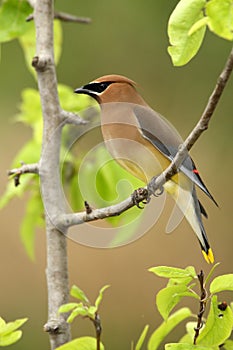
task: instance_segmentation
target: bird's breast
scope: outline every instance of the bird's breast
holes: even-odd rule
[[[146,183],[148,183],[152,177],[157,175],[163,171],[168,165],[171,162],[163,156],[161,152],[156,149],[150,142],[143,137],[140,131],[140,127],[135,116],[130,108],[116,106],[112,105],[102,111],[101,122],[101,127],[103,136],[107,149],[115,160],[123,167],[135,176]]]

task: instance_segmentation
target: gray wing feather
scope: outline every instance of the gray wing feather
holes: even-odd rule
[[[179,147],[183,142],[182,138],[180,136],[170,123],[166,120],[158,113],[148,107],[140,106],[139,105],[134,107],[134,113],[140,126],[141,130],[142,136],[150,142],[168,159],[172,161],[177,152]],[[197,185],[208,197],[212,199],[217,206],[217,203],[212,196],[203,182],[198,172],[194,172],[196,169],[195,165],[193,161],[188,154],[180,167],[180,170]],[[205,216],[207,214],[202,206],[202,212]]]

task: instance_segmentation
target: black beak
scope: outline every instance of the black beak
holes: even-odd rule
[[[84,87],[86,86],[83,86],[74,90],[74,93],[81,94],[85,94],[90,96],[96,100],[98,103],[99,101],[97,94],[90,90],[86,88]]]
[[[84,88],[85,87],[81,87],[74,90],[74,92],[78,94],[88,94],[89,96],[90,92],[89,90]]]

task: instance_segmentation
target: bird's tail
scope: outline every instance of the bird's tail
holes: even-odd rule
[[[186,178],[186,182],[184,186],[180,186],[175,180],[175,182],[171,180],[167,182],[164,186],[165,190],[175,199],[176,203],[184,215],[191,226],[197,237],[201,246],[202,252],[205,259],[209,263],[214,263],[214,256],[209,244],[202,220],[201,213],[203,210],[198,200],[194,184]],[[178,174],[183,177],[184,175]],[[182,179],[184,185],[184,179]]]

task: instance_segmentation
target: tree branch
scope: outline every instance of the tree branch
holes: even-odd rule
[[[140,188],[135,190],[133,194],[128,198],[121,202],[117,204],[102,208],[98,209],[85,210],[85,211],[77,213],[59,215],[61,216],[54,218],[54,225],[63,231],[72,226],[82,224],[85,222],[95,221],[96,220],[103,219],[114,216],[118,216],[127,210],[135,206],[139,206],[139,202],[148,201],[148,190],[145,188]]]
[[[54,14],[54,18],[66,22],[81,23],[85,24],[89,24],[91,21],[91,19],[86,17],[78,17],[67,13],[61,12],[55,12]]]
[[[17,187],[19,184],[20,186],[20,179],[21,175],[28,173],[35,174],[39,174],[39,167],[38,163],[34,163],[32,164],[21,164],[23,165],[19,168],[15,168],[8,171],[8,176],[13,176],[15,185]]]
[[[38,84],[41,100],[43,119],[43,129],[42,152],[39,164],[39,170],[41,182],[41,191],[43,203],[52,208],[52,216],[58,216],[65,211],[64,205],[61,199],[62,194],[60,182],[60,174],[59,163],[60,159],[61,125],[61,110],[58,97],[57,88],[57,81],[54,62],[53,41],[53,21],[54,15],[53,4],[53,0],[36,0],[34,6],[34,17],[36,29],[36,55],[33,59],[32,64],[37,72],[38,80]],[[67,258],[67,244],[65,235],[56,228],[46,210],[45,205],[45,213],[47,244],[47,267],[48,305],[48,321],[44,328],[50,334],[50,339],[51,349],[54,349],[66,342],[70,340],[70,329],[64,314],[58,314],[57,310],[63,304],[67,303],[69,298],[69,289]]]
[[[78,114],[71,112],[63,110],[61,110],[61,121],[65,123],[64,124],[82,125],[83,125],[88,123],[89,122],[81,118]]]
[[[208,296],[205,286],[204,279],[204,274],[202,270],[201,269],[200,274],[197,275],[200,285],[200,289],[201,293],[200,298],[200,306],[198,316],[197,325],[194,330],[195,330],[194,339],[193,344],[196,345],[196,342],[203,324],[202,318],[206,308],[206,304]]]
[[[61,12],[54,12],[54,19],[58,19],[65,22],[79,23],[83,24],[87,24],[91,23],[91,19],[86,17],[78,17],[67,13]],[[27,22],[34,20],[34,13],[31,13],[26,19]],[[30,2],[31,6],[34,7],[33,2]]]

